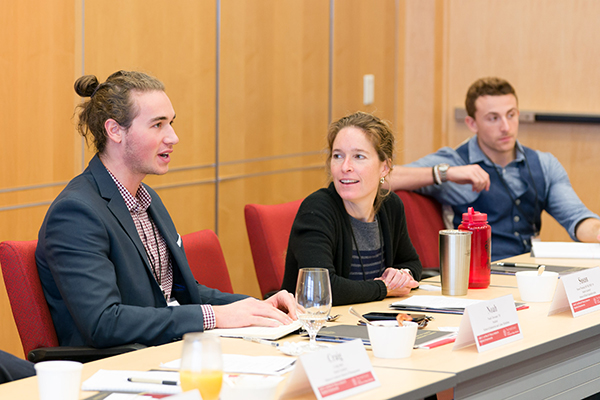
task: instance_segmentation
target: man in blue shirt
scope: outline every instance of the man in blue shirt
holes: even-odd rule
[[[465,103],[468,115],[465,119],[466,126],[476,135],[454,149],[446,147],[402,167],[395,167],[389,179],[392,190],[413,190],[435,198],[444,205],[445,215],[457,227],[468,207],[472,206],[475,210],[488,214],[488,221],[492,228],[492,259],[496,260],[531,251],[531,239],[539,234],[542,210],[546,210],[566,229],[573,240],[585,242],[600,242],[600,217],[588,210],[575,193],[564,168],[552,154],[530,149],[517,142],[519,118],[518,100],[514,88],[505,80],[498,78],[482,78],[473,83],[468,91]]]

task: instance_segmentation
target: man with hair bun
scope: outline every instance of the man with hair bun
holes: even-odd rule
[[[175,119],[175,112],[161,82],[147,74],[131,71],[117,71],[100,84],[95,76],[83,76],[76,81],[75,89],[79,96],[91,98],[79,106],[78,130],[98,151],[84,172],[72,180],[50,206],[39,233],[36,257],[40,278],[61,346],[89,345],[100,348],[131,343],[157,345],[180,339],[185,333],[220,327],[238,327],[254,325],[271,326],[290,323],[295,319],[296,304],[293,296],[283,290],[264,302],[242,295],[225,293],[200,285],[195,281],[187,261],[180,236],[159,196],[141,181],[149,174],[161,175],[167,173],[174,147],[180,141],[172,126]]]
[[[492,227],[492,261],[531,251],[531,239],[538,235],[541,228],[541,213],[544,209],[561,224],[575,241],[590,242],[600,242],[600,217],[588,210],[575,193],[566,172],[560,163],[553,155],[522,146],[517,139],[519,120],[518,100],[514,89],[505,79],[492,77],[476,80],[468,90],[465,103],[468,115],[464,118],[466,125],[475,135],[455,148],[445,147],[412,163],[394,169],[389,181],[392,190],[412,190],[434,197],[444,205],[445,216],[455,228],[460,224],[462,213],[466,213],[469,206],[480,212],[487,213],[489,223]]]

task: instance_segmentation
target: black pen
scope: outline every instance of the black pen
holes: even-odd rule
[[[149,383],[154,384],[173,385],[178,385],[177,381],[164,380],[148,378],[133,377],[129,377],[127,380],[130,382],[135,383]]]
[[[543,265],[545,266],[544,264],[540,264],[522,263],[517,263],[499,262],[495,262],[497,263],[492,263],[493,266],[515,267],[527,268],[531,268],[536,269]]]
[[[242,336],[244,337],[241,337],[245,340],[254,342],[258,343],[275,347],[279,347],[279,343],[268,340],[263,339],[255,337]]]

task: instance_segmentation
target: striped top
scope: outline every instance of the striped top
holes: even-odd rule
[[[352,261],[349,278],[352,280],[372,280],[381,276],[385,269],[384,254],[384,247],[378,220],[377,216],[373,222],[364,222],[356,219],[350,216],[352,229],[356,243],[353,243]],[[359,246],[357,251],[356,244]]]

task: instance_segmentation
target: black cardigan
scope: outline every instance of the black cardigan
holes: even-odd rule
[[[328,188],[321,189],[307,197],[301,205],[295,219],[289,239],[285,271],[282,288],[294,294],[296,286],[299,268],[316,267],[329,269],[333,301],[333,305],[340,305],[381,300],[387,296],[387,288],[382,280],[356,281],[349,279],[352,256],[352,245],[351,222],[342,200],[332,183]],[[420,280],[422,268],[419,258],[410,240],[407,230],[403,203],[395,193],[390,193],[384,200],[378,215],[384,242],[386,267],[405,268],[410,269],[415,280]]]

